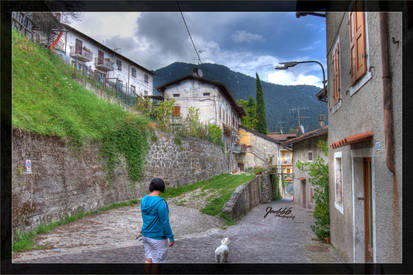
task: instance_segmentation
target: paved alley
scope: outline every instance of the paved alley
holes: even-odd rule
[[[229,244],[230,252],[229,261],[233,263],[328,263],[341,262],[331,246],[312,239],[316,236],[312,232],[310,226],[312,222],[312,211],[295,205],[289,200],[281,200],[257,206],[236,225],[229,227],[225,230],[217,227],[209,228],[206,232],[177,235],[175,245],[169,250],[168,262],[175,263],[211,263],[215,262],[214,251],[223,237],[229,237],[231,243]],[[67,254],[54,250],[54,255],[45,257],[39,253],[34,257],[19,257],[12,262],[49,263],[138,263],[144,260],[144,252],[142,242],[134,240],[126,244],[128,246],[96,249],[84,249],[80,252]],[[269,214],[265,219],[266,208],[270,206],[275,210],[284,207],[293,207],[291,215],[295,216],[295,219],[288,219],[277,217],[273,214]],[[176,232],[176,213],[171,209],[172,219],[172,226]]]

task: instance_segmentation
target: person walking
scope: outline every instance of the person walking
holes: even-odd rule
[[[165,191],[165,184],[163,180],[159,178],[153,178],[149,187],[150,194],[144,196],[140,204],[143,222],[141,234],[145,252],[145,263],[165,263],[167,259],[168,248],[173,246],[175,242],[173,233],[169,221],[169,210],[167,202],[159,195]],[[170,242],[168,246],[168,238]]]

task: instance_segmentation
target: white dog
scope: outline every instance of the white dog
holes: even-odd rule
[[[221,245],[216,248],[215,252],[215,256],[216,262],[220,263],[221,262],[228,262],[228,258],[229,252],[228,244],[230,243],[229,239],[227,237],[221,240]]]

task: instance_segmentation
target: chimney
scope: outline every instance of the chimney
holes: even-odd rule
[[[194,69],[193,67],[193,75],[198,77],[202,77],[203,76],[202,72],[200,68],[195,67]]]
[[[325,125],[325,116],[324,114],[320,114],[319,117],[319,122],[320,128],[323,128]]]

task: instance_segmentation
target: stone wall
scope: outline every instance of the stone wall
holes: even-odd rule
[[[165,133],[157,133],[158,138],[157,142],[153,142],[147,155],[141,180],[137,182],[129,182],[124,158],[115,169],[114,177],[111,183],[107,181],[107,174],[104,168],[104,161],[99,160],[99,144],[93,143],[88,145],[80,152],[72,151],[66,141],[60,138],[35,134],[14,128],[12,146],[12,208],[13,230],[19,227],[27,230],[41,223],[48,223],[80,211],[87,212],[112,203],[139,198],[147,193],[150,180],[154,177],[163,177],[167,186],[179,186],[202,180],[206,180],[214,176],[227,172],[227,164],[221,147],[202,140],[191,138],[182,138],[182,145],[176,145],[173,141],[173,136]],[[32,163],[32,174],[26,174],[25,161],[30,159]]]
[[[260,203],[272,201],[272,189],[271,184],[269,178],[267,174],[258,175],[248,182],[238,187],[234,192],[229,200],[225,204],[222,210],[224,214],[225,214],[233,220],[239,220],[242,216],[246,215],[249,211]]]

